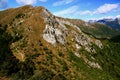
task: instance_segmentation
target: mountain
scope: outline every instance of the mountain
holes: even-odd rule
[[[116,18],[114,19],[110,18],[106,18],[106,19],[95,20],[91,20],[88,22],[92,23],[97,22],[101,24],[104,24],[114,29],[119,30],[120,30],[120,18]]]
[[[80,28],[84,33],[89,34],[95,37],[95,38],[102,39],[109,39],[120,34],[120,31],[118,30],[113,29],[106,25],[98,23],[98,22],[90,20],[89,22],[85,22],[80,20],[74,19],[75,20],[70,20],[68,21],[72,21],[70,22],[78,26],[79,28],[80,26]]]
[[[120,43],[114,40],[118,40],[117,39],[116,35],[111,35],[112,31],[118,35],[118,32],[112,29],[107,26],[103,26],[102,24],[90,24],[81,20],[63,18],[55,16],[42,6],[38,7],[35,7],[28,5],[17,8],[13,8],[2,11],[0,11],[0,46],[1,44],[0,51],[0,79],[3,80],[119,80],[120,78],[120,62],[119,64],[120,58]],[[110,38],[114,36],[115,37],[114,39]],[[111,33],[106,33],[109,32]],[[103,35],[105,34],[106,36]],[[101,37],[96,37],[99,36]]]

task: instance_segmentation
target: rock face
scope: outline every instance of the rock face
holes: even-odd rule
[[[61,30],[56,28],[56,29],[52,26],[46,25],[46,27],[44,31],[43,32],[43,38],[48,42],[54,45],[58,42],[62,44],[64,44],[66,42],[64,37],[61,31]]]
[[[65,44],[66,40],[65,42],[65,37],[64,36],[65,34],[61,32],[64,31],[63,29],[67,28],[62,24],[57,21],[55,17],[56,16],[50,15],[47,11],[43,11],[46,15],[46,20],[45,18],[46,26],[43,32],[43,38],[48,42],[54,45],[58,42],[62,44]]]
[[[95,40],[95,43],[93,39],[92,41],[92,38],[87,35],[81,31],[81,30],[78,26],[74,25],[67,20],[63,19],[60,19],[51,14],[44,10],[45,11],[43,11],[45,15],[46,13],[46,17],[45,20],[46,26],[43,32],[43,38],[48,42],[54,45],[58,42],[62,44],[65,44],[67,40],[66,39],[66,35],[70,36],[68,35],[72,34],[74,35],[73,39],[80,45],[84,46],[87,51],[90,52],[95,52],[94,48],[92,51],[92,43],[96,45],[101,48],[102,48],[102,44],[100,40]],[[70,34],[67,34],[68,30],[65,25],[67,25],[71,27],[76,29],[79,33],[77,33],[77,32],[73,30],[68,33]]]
[[[75,42],[76,42],[80,45],[85,47],[85,49],[89,52],[94,52],[95,54],[95,50],[91,47],[93,43],[94,44],[96,45],[100,48],[102,48],[102,44],[100,40],[94,40],[90,37],[81,31],[80,28],[75,25],[74,25],[71,23],[67,21],[65,22],[64,20],[62,21],[57,18],[56,22],[59,24],[55,27],[53,26],[55,25],[46,25],[46,27],[44,31],[43,32],[43,38],[48,42],[52,44],[56,44],[56,42],[58,42],[62,44],[65,44],[66,40],[65,38],[67,37],[64,35],[68,35],[68,37],[71,33],[73,36],[73,40],[75,40]],[[64,33],[61,32],[68,32],[68,30],[65,26],[65,24],[69,25],[69,26],[74,28],[78,30],[79,31],[79,35],[76,31],[73,30],[68,33],[70,34]],[[56,24],[54,23],[48,23],[51,24]],[[77,44],[77,47],[79,50],[78,46]],[[58,21],[60,22],[57,22]]]
[[[46,25],[46,27],[44,31],[43,38],[48,42],[52,44],[55,44],[56,43],[55,34],[54,35],[55,31],[55,30],[52,26]]]

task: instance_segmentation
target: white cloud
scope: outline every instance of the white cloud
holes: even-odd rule
[[[75,0],[61,0],[52,4],[54,5],[52,6],[58,6],[68,4],[74,1]]]
[[[120,18],[120,15],[115,16],[118,18]]]
[[[81,15],[92,14],[92,12],[88,10],[78,13]]]
[[[106,17],[102,17],[95,20],[107,19],[113,19],[117,17],[114,16],[104,16]]]
[[[34,4],[38,1],[36,0],[16,0],[18,4],[25,4],[23,5],[30,4]]]
[[[92,11],[88,10],[83,11],[78,14],[82,15],[91,14],[89,15],[97,14],[105,14],[111,11],[117,10],[118,11],[120,5],[118,4],[105,4],[96,9]]]
[[[90,19],[92,20],[96,20],[109,19],[113,19],[120,18],[120,15],[116,15],[118,16],[106,16],[98,18]]]
[[[94,11],[93,14],[102,14],[107,13],[119,7],[119,4],[105,4],[101,6]]]
[[[61,11],[54,12],[54,14],[58,16],[65,17],[78,16],[80,17],[82,15],[90,15],[101,14],[105,13],[104,14],[117,9],[119,8],[119,4],[105,4],[101,6],[92,11],[93,10],[89,11],[91,10],[80,11],[79,8],[79,6],[73,6],[68,8]],[[115,18],[112,16],[107,16],[109,17],[105,17],[108,18]]]
[[[36,1],[46,2],[48,0],[17,0],[15,1],[19,4],[27,5],[25,4],[36,4],[38,2]]]
[[[80,15],[91,14],[91,12],[89,11],[83,11],[83,12],[79,10],[79,6],[73,5],[75,6],[72,6],[66,9],[59,11],[53,13],[54,15],[66,18],[71,18],[78,19],[82,16]]]
[[[73,14],[77,14],[75,13],[77,12],[79,7],[77,6],[73,6],[71,7],[70,7],[61,11],[59,11],[52,14],[54,14],[58,16],[71,15],[72,17]]]

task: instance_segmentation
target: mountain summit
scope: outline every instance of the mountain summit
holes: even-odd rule
[[[58,80],[56,79],[63,80],[82,80],[80,79],[87,80],[107,80],[105,79],[112,80],[118,80],[120,76],[119,72],[120,70],[119,66],[120,66],[119,60],[120,54],[119,55],[120,50],[120,46],[119,42],[115,42],[111,40],[106,37],[112,37],[114,36],[110,34],[114,31],[118,36],[118,32],[108,27],[101,24],[90,24],[81,20],[73,19],[68,19],[55,16],[46,9],[43,7],[34,7],[29,5],[21,7],[8,9],[4,11],[0,11],[0,46],[1,44],[0,53],[0,79],[5,80],[39,80]],[[106,33],[106,32],[103,31],[105,28],[107,32],[109,32],[111,33]]]

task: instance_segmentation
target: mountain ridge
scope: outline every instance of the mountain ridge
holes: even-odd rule
[[[97,20],[91,20],[87,22],[92,23],[97,23],[95,22],[106,25],[112,28],[113,29],[120,30],[120,18],[119,17],[117,18],[105,18]]]
[[[118,67],[120,64],[116,61],[119,61],[119,49],[119,43],[113,43],[112,41],[110,42],[105,36],[105,40],[101,40],[94,37],[95,33],[91,33],[87,34],[88,30],[96,29],[96,33],[101,28],[101,23],[99,29],[95,27],[99,25],[95,25],[95,26],[81,20],[68,19],[55,16],[46,9],[43,7],[36,7],[28,6],[29,5],[13,9],[10,9],[0,12],[0,45],[4,45],[0,49],[0,63],[1,61],[0,70],[0,76],[4,78],[4,77],[8,80],[19,80],[17,79],[26,80],[57,80],[55,79],[64,80],[74,80],[78,79],[79,80],[83,79],[88,80],[96,80],[94,79],[100,80],[104,80],[109,79],[114,80],[118,80],[120,75],[119,74],[119,67]],[[109,32],[110,28],[106,27]],[[111,52],[115,51],[115,55]],[[103,25],[103,29],[104,31],[104,27]],[[114,50],[115,47],[116,51]]]

